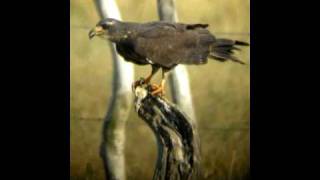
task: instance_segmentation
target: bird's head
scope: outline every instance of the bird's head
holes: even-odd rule
[[[89,39],[91,39],[96,36],[101,37],[99,38],[107,39],[113,42],[116,42],[123,38],[126,35],[123,35],[123,31],[124,27],[123,23],[117,20],[109,18],[107,18],[98,22],[96,26],[92,29],[90,31],[88,35],[89,35]]]

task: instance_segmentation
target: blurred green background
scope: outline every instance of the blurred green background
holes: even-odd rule
[[[250,168],[249,136],[250,106],[250,48],[245,48],[237,55],[248,64],[244,66],[231,62],[221,63],[213,60],[202,66],[188,66],[195,110],[198,122],[201,145],[202,169],[203,175],[200,179],[245,179],[249,176]],[[112,66],[111,54],[108,43],[97,38],[89,42],[88,31],[100,20],[93,0],[70,0],[70,7],[70,36],[71,80],[70,86],[71,118],[70,122],[71,130],[71,179],[104,179],[102,162],[99,156],[99,147],[101,140],[101,134],[102,120],[105,115],[110,99],[111,92]],[[210,23],[209,29],[219,37],[230,38],[250,42],[250,0],[176,0],[176,6],[180,22],[191,23]],[[126,156],[126,168],[128,180],[152,179],[156,156],[156,147],[155,140],[151,131],[143,122],[132,109],[131,115],[127,125]],[[119,0],[117,1],[123,20],[130,21],[144,22],[158,20],[156,5],[156,0]],[[144,77],[150,72],[150,66],[135,66],[135,78]],[[159,73],[153,81],[158,82],[160,78]]]

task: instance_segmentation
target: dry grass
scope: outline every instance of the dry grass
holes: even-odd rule
[[[250,93],[250,76],[249,48],[242,51],[238,56],[249,65],[244,66],[234,63],[220,63],[212,60],[206,66],[189,66],[190,78],[195,106],[200,128],[199,130],[201,142],[203,179],[242,179],[249,175],[249,145]],[[102,163],[98,153],[101,136],[101,119],[81,119],[77,117],[104,117],[109,102],[111,87],[112,63],[107,42],[97,39],[89,41],[87,34],[89,29],[77,28],[81,26],[88,27],[94,26],[99,19],[92,0],[71,0],[71,23],[70,27],[71,41],[71,85],[71,110],[71,179],[103,179]],[[194,22],[209,23],[211,32],[249,32],[249,0],[177,0],[176,4],[180,21],[193,23]],[[127,127],[126,157],[127,165],[127,175],[129,180],[134,179],[142,180],[151,179],[156,156],[155,141],[151,132],[143,122],[136,115],[132,110]],[[157,20],[156,0],[118,0],[118,5],[121,10],[123,19],[130,21],[137,21],[141,22]],[[149,73],[150,67],[141,67],[135,66],[137,79]],[[226,35],[222,36],[250,42],[250,37],[237,35]],[[155,80],[159,80],[159,75]]]

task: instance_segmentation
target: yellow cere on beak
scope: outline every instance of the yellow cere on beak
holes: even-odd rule
[[[98,36],[104,34],[104,30],[101,26],[97,26],[91,30],[90,31],[88,35],[89,35],[89,39],[93,39],[92,38],[97,35]]]
[[[100,26],[96,26],[95,29],[96,32],[100,32],[103,31],[103,28]]]

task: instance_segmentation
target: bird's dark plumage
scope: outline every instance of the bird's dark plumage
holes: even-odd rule
[[[123,56],[125,60],[130,61],[136,64],[143,65],[149,64],[159,66],[168,69],[172,68],[179,64],[203,64],[207,63],[207,59],[210,58],[221,61],[231,60],[242,64],[244,63],[233,55],[233,50],[239,50],[238,46],[245,46],[249,45],[248,43],[226,39],[218,39],[206,29],[209,25],[205,24],[189,24],[166,22],[161,21],[146,23],[140,23],[122,22],[112,19],[104,19],[97,24],[97,26],[101,26],[106,33],[101,35],[107,38],[116,44],[116,48],[119,54]]]
[[[159,94],[163,94],[165,81],[165,73],[179,64],[203,64],[207,63],[207,59],[210,58],[220,61],[224,61],[229,60],[243,64],[245,64],[233,55],[234,50],[241,50],[236,46],[246,46],[250,44],[244,42],[217,38],[207,30],[208,24],[187,24],[159,21],[157,22],[143,23],[121,22],[117,20],[108,18],[100,21],[89,33],[89,37],[90,39],[96,36],[106,38],[116,44],[116,48],[118,53],[123,56],[126,61],[129,61],[139,65],[145,65],[150,64],[152,67],[152,71],[150,75],[142,81],[137,81],[134,83],[134,87],[143,84],[148,84],[155,73],[162,67],[162,80],[160,86],[154,85],[155,88],[152,92],[153,95]]]

